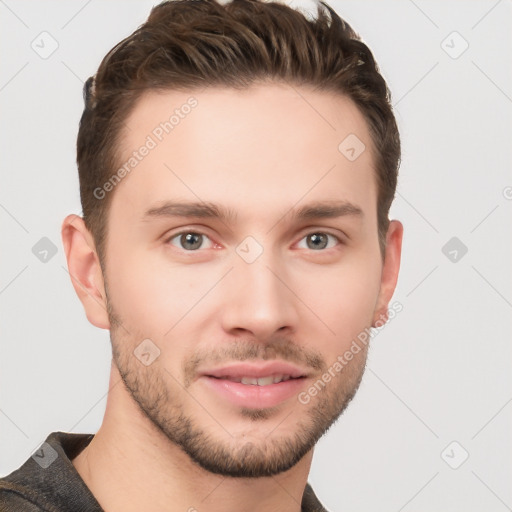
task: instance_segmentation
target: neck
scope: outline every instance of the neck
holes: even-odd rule
[[[116,368],[112,363],[110,386],[105,415],[102,425],[90,443],[72,462],[81,477],[106,512],[127,512],[143,510],[147,512],[199,512],[206,509],[210,512],[251,511],[270,511],[299,512],[313,455],[312,450],[296,465],[287,471],[275,476],[255,478],[234,478],[210,473],[199,466],[184,452],[164,435],[140,410],[125,387]]]

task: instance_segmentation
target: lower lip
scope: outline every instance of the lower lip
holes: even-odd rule
[[[202,381],[217,393],[227,399],[235,405],[242,407],[259,409],[273,407],[292,397],[297,395],[304,386],[305,378],[298,378],[264,386],[245,384],[224,379],[220,379],[212,377],[204,376],[199,379]]]

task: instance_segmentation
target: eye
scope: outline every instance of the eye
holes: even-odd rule
[[[169,238],[167,242],[181,249],[188,251],[194,251],[199,249],[203,246],[203,242],[209,239],[205,234],[190,231],[176,234]],[[213,244],[210,239],[210,241],[210,248]]]
[[[300,241],[306,240],[306,247],[298,247],[316,250],[329,249],[340,243],[340,239],[337,237],[331,234],[323,232],[316,232],[308,234]],[[329,238],[331,239],[331,243],[329,243]]]

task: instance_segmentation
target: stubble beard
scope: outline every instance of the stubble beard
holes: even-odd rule
[[[180,396],[186,396],[187,390],[161,363],[144,366],[133,354],[134,345],[133,336],[126,335],[118,316],[114,312],[110,303],[108,310],[111,323],[110,335],[113,359],[127,390],[142,412],[158,430],[162,432],[170,442],[181,448],[188,457],[206,471],[225,476],[240,478],[270,477],[291,469],[308,453],[342,414],[356,393],[365,369],[367,350],[363,350],[328,383],[318,387],[318,392],[307,405],[297,401],[289,415],[299,409],[302,413],[299,419],[280,431],[278,422],[273,428],[276,432],[262,439],[249,441],[242,435],[233,436],[230,432],[230,425],[220,425],[220,435],[209,433],[191,414],[187,415],[184,405],[180,400]],[[259,409],[240,408],[240,416],[251,421],[251,431],[259,423],[271,421],[278,408]],[[248,354],[261,350],[259,345],[248,350]],[[168,387],[174,382],[177,393]],[[235,349],[240,359],[240,344]],[[280,422],[286,422],[288,415]]]

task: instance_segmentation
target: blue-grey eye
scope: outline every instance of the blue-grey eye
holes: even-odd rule
[[[200,233],[192,232],[182,232],[184,233],[179,233],[172,237],[169,241],[172,245],[176,246],[179,248],[184,249],[188,251],[193,251],[198,249],[202,247],[204,241],[208,239],[207,236]],[[174,243],[177,239],[178,243]]]
[[[320,250],[328,248],[334,247],[339,240],[333,235],[327,233],[319,232],[310,233],[301,240],[306,240],[306,248],[314,250]],[[329,245],[329,238],[335,241]]]

